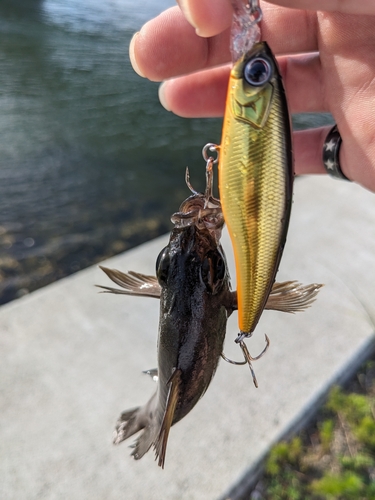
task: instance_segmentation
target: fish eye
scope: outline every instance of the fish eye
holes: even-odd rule
[[[255,86],[262,86],[270,80],[272,74],[272,70],[270,62],[266,59],[262,57],[257,57],[247,62],[244,69],[244,78],[250,85]]]
[[[167,279],[170,262],[170,260],[169,247],[167,246],[160,252],[157,258],[156,263],[156,274],[159,284],[160,284],[164,283]]]

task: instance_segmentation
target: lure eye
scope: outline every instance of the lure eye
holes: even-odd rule
[[[170,260],[169,247],[165,247],[159,254],[157,258],[156,265],[156,273],[158,281],[161,285],[166,282],[168,276],[168,272],[170,264]]]
[[[271,65],[267,59],[261,57],[257,57],[247,62],[244,69],[244,78],[250,85],[255,86],[262,86],[270,80],[272,74],[272,70]]]

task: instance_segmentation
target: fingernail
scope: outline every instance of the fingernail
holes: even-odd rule
[[[165,88],[166,82],[163,82],[159,87],[158,93],[160,102],[163,107],[168,111],[170,111],[170,109],[166,101],[165,94]]]
[[[177,2],[180,8],[188,22],[195,28],[197,29],[196,23],[195,23],[191,14],[191,13],[188,0],[177,0]]]
[[[133,36],[130,42],[129,47],[129,53],[130,61],[135,72],[140,76],[144,78],[145,76],[140,70],[136,60],[135,53],[135,41],[136,37],[140,34],[137,31]]]

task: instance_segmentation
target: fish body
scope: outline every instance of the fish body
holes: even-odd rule
[[[223,212],[233,246],[236,266],[239,327],[242,333],[250,334],[254,330],[265,307],[274,282],[285,243],[291,208],[293,180],[293,164],[290,119],[282,81],[275,58],[265,41],[256,44],[234,64],[230,75],[220,151],[219,168],[219,189]]]
[[[158,362],[162,385],[167,382],[175,370],[180,371],[180,381],[179,398],[175,411],[173,424],[184,417],[194,406],[206,390],[215,372],[222,349],[226,330],[227,318],[232,311],[230,307],[232,297],[224,255],[207,229],[197,229],[195,225],[173,230],[170,244],[162,258],[168,260],[168,269],[161,284]],[[166,263],[160,262],[160,266],[164,267]]]
[[[158,348],[158,378],[156,392],[145,406],[124,413],[118,422],[115,439],[116,444],[140,430],[144,429],[136,444],[132,455],[137,459],[141,458],[153,444],[161,466],[164,464],[166,445],[170,427],[189,413],[207,389],[215,372],[222,351],[228,317],[232,311],[233,294],[230,290],[230,281],[224,253],[216,238],[218,227],[223,225],[221,212],[219,221],[212,232],[201,219],[199,224],[183,221],[172,230],[169,243],[157,258],[156,271],[160,292],[160,310]],[[191,196],[183,205],[188,213],[193,207],[198,211],[204,208],[202,195]]]

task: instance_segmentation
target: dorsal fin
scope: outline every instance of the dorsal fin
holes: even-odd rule
[[[173,373],[168,382],[170,385],[168,393],[165,411],[157,440],[155,442],[154,447],[156,455],[156,460],[158,457],[158,465],[164,468],[165,457],[168,437],[171,425],[172,425],[175,411],[179,396],[179,392],[181,381],[181,370],[176,369]]]

